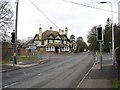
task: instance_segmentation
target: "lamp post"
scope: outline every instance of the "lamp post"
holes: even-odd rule
[[[115,63],[115,57],[113,56],[115,56],[114,43],[114,33],[113,20],[113,10],[112,3],[110,2],[100,2],[101,4],[108,3],[111,5],[111,17],[112,21],[111,19],[112,25],[112,61],[114,65]]]

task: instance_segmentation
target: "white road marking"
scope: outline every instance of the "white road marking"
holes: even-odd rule
[[[5,86],[2,88],[7,88],[16,84],[18,83],[12,83],[12,84]]]
[[[85,75],[78,85],[77,86],[78,89],[84,80],[88,75],[93,68],[96,63],[96,61],[91,68]]]

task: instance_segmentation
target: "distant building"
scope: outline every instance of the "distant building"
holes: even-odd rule
[[[120,0],[118,3],[118,25],[120,25]]]
[[[41,53],[45,53],[49,52],[54,53],[60,53],[69,52],[70,51],[69,46],[70,41],[67,36],[68,34],[68,29],[66,26],[65,30],[63,30],[59,29],[59,33],[58,31],[54,31],[51,26],[50,29],[45,31],[42,33],[42,29],[40,26],[39,30],[39,34],[36,34],[33,40],[33,44],[34,42],[37,46],[37,51]]]
[[[36,51],[36,44],[33,43],[33,39],[30,40],[26,42],[22,45],[19,44],[17,48],[18,52],[17,50],[18,55],[29,55],[29,56],[34,54]]]

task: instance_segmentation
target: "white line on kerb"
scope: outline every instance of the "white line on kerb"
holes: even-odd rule
[[[12,83],[12,84],[5,86],[2,88],[7,88],[16,84],[18,83]]]
[[[82,83],[87,76],[93,68],[96,63],[96,61],[91,68],[90,70],[89,68],[89,70],[85,75],[78,85],[77,86],[78,89]]]

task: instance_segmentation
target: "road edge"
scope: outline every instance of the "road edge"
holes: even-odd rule
[[[16,68],[4,70],[0,71],[0,73],[12,71],[21,69],[25,68],[29,68],[35,66],[46,63],[51,60],[46,59],[48,60],[42,60],[39,62],[33,64],[29,64],[30,66],[23,67],[17,66]],[[27,65],[28,65],[28,64],[27,63]],[[14,66],[13,65],[13,67],[14,67]]]
[[[84,76],[80,82],[78,84],[76,88],[76,89],[80,87],[80,86],[88,75],[95,65],[96,64],[96,60],[92,66]]]

